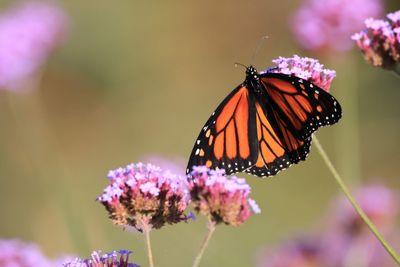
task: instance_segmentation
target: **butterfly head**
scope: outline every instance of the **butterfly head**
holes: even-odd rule
[[[255,80],[258,81],[259,79],[259,74],[256,69],[252,66],[250,66],[246,68],[246,79],[247,81],[251,81]]]
[[[250,66],[246,68],[246,76],[248,77],[250,76],[254,78],[258,78],[258,73],[256,69],[252,66],[250,64]]]
[[[259,78],[259,74],[256,69],[252,66],[250,66],[246,68],[246,83],[250,85],[257,91],[258,91]]]

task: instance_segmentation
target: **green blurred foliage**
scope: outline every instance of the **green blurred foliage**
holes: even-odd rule
[[[113,226],[102,206],[94,201],[107,184],[105,176],[109,169],[137,161],[150,154],[187,158],[200,128],[221,99],[244,79],[243,69],[234,67],[234,61],[248,64],[260,37],[267,34],[270,38],[252,63],[260,69],[266,68],[274,57],[295,54],[317,56],[300,50],[291,34],[287,21],[298,5],[298,1],[185,1],[93,1],[64,0],[63,4],[71,17],[71,27],[65,44],[54,53],[45,68],[40,88],[26,94],[0,93],[0,215],[0,237],[5,238],[18,238],[39,243],[48,255],[55,256],[65,253],[85,256],[95,249],[106,251],[122,248],[135,250],[134,259],[145,267],[147,263],[142,236]],[[260,247],[289,238],[299,233],[317,231],[326,214],[330,199],[338,193],[338,188],[318,154],[313,149],[307,161],[295,166],[273,178],[264,180],[246,176],[253,189],[252,197],[256,199],[264,212],[238,228],[219,226],[204,257],[203,266],[253,266],[255,254]],[[351,72],[336,69],[338,75],[331,92],[339,97],[348,87],[337,88],[336,84],[358,84],[359,136],[363,183],[378,179],[395,188],[399,188],[400,107],[398,100],[400,96],[399,79],[389,73],[365,64],[358,50],[343,54],[340,63],[327,56],[319,59],[329,67],[352,65]],[[152,233],[156,266],[189,266],[206,231],[204,218],[200,218],[194,222],[165,228]],[[321,129],[317,134],[334,160],[340,158],[344,152],[336,149],[338,131],[342,127],[340,122],[337,126]],[[398,8],[398,1],[387,2],[391,10]],[[0,1],[3,8],[10,1]],[[346,121],[346,106],[342,122]],[[350,184],[352,178],[344,177]]]

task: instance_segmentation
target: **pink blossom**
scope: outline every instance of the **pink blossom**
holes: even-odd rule
[[[108,176],[110,183],[104,190],[97,200],[102,203],[110,214],[110,217],[115,224],[126,226],[131,226],[139,230],[143,230],[143,223],[149,223],[152,228],[159,228],[165,225],[166,223],[171,224],[189,219],[184,213],[188,205],[190,198],[187,186],[186,178],[174,174],[169,171],[164,171],[160,168],[150,164],[136,163],[138,164],[131,164],[125,167],[109,171]]]
[[[276,73],[280,73],[297,76],[298,77],[307,80],[327,91],[328,93],[332,82],[336,75],[335,70],[325,69],[323,64],[322,64],[317,60],[312,58],[304,57],[299,57],[297,54],[292,57],[288,58],[282,57],[272,60],[275,65],[276,66],[268,70]]]
[[[400,25],[400,10],[397,11],[392,13],[387,14],[387,18],[391,21],[391,23],[398,27],[400,26],[399,23]]]
[[[189,187],[192,199],[192,205],[196,211],[210,218],[212,222],[217,224],[222,222],[228,225],[238,226],[244,222],[250,217],[252,213],[259,213],[261,212],[256,202],[248,197],[251,191],[250,186],[246,183],[245,179],[234,177],[236,176],[227,177],[224,170],[211,170],[204,166],[195,167],[189,176]]]
[[[365,60],[374,66],[378,66],[387,69],[399,72],[400,56],[400,11],[395,12],[387,15],[388,20],[369,18],[365,20],[365,25],[366,27],[363,31],[353,34],[352,38],[363,53]]]
[[[101,254],[101,251],[94,251],[89,258],[85,259],[81,259],[77,258],[63,265],[65,267],[141,267],[134,263],[129,263],[129,257],[132,252],[127,250],[120,250],[118,251],[114,251],[110,253]]]
[[[340,196],[334,200],[325,224],[324,231],[311,236],[306,236],[290,241],[271,249],[263,250],[259,257],[258,263],[257,267],[345,267],[349,266],[380,267],[393,267],[397,266],[365,224],[344,196]],[[399,202],[400,198],[397,192],[381,184],[375,184],[362,187],[355,191],[355,198],[367,215],[373,221],[384,236],[388,238],[391,244],[398,250],[399,240],[399,233],[396,227],[396,218],[399,214],[400,203]]]
[[[67,17],[64,11],[54,2],[27,2],[22,4],[18,4],[10,9],[0,14],[0,89],[17,90],[24,89],[38,70],[45,62],[51,51],[59,44],[63,37],[65,32],[67,21]]]
[[[165,170],[169,170],[173,173],[180,174],[185,174],[186,159],[182,157],[178,156],[163,156],[155,154],[149,154],[151,155],[144,156],[141,161],[144,162],[152,162],[153,164],[158,166]]]
[[[398,214],[400,206],[400,199],[397,194],[381,184],[376,184],[363,187],[355,191],[355,197],[360,206],[371,220],[381,229],[392,227]],[[365,225],[348,201],[343,196],[334,201],[332,219],[336,222],[334,223],[347,231],[358,231],[358,227],[363,227]]]
[[[0,240],[0,266],[31,267],[51,267],[52,265],[51,261],[46,257],[44,255],[40,248],[36,244],[23,242],[18,240]]]
[[[375,237],[370,232],[368,228],[344,196],[340,196],[332,204],[331,214],[328,218],[328,222],[326,231],[323,236],[324,256],[329,263],[328,267],[357,266],[363,265],[367,267],[384,266],[390,267],[395,266],[392,260]],[[396,217],[399,213],[399,194],[384,185],[378,184],[374,184],[362,187],[355,191],[355,197],[360,206],[366,214],[374,223],[383,235],[388,238],[394,246],[400,240],[395,236],[399,237],[398,232],[395,227]]]
[[[368,17],[379,16],[382,12],[383,8],[383,4],[381,0],[327,0],[323,1],[319,0],[305,0],[303,4],[294,15],[294,17],[291,23],[293,31],[298,41],[305,49],[312,50],[323,50],[325,49],[337,51],[344,51],[348,50],[353,46],[349,37],[354,31],[359,30],[362,26],[363,20]]]
[[[257,267],[327,267],[326,264],[322,261],[320,252],[321,248],[320,243],[316,240],[308,240],[304,238],[288,242],[282,245],[272,249],[267,249],[261,252],[258,259]]]

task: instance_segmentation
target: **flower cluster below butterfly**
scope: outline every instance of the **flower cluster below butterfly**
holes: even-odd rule
[[[208,120],[198,136],[191,154],[187,168],[187,174],[191,171],[193,166],[199,166],[204,165],[212,169],[225,169],[227,174],[244,172],[261,177],[275,176],[278,172],[300,161],[305,160],[310,150],[312,134],[320,127],[337,123],[342,114],[341,106],[335,98],[323,89],[304,79],[291,75],[280,73],[274,73],[273,69],[259,73],[252,65],[246,68],[246,80],[234,89],[222,102]]]

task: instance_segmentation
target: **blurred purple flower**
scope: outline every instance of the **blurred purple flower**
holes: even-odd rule
[[[400,10],[398,11],[387,15],[388,20],[379,20],[371,18],[366,19],[365,22],[366,29],[353,35],[352,38],[363,53],[365,60],[374,66],[376,66],[391,70],[396,70],[400,64]]]
[[[185,167],[186,161],[184,158],[177,156],[162,156],[154,154],[155,155],[148,155],[144,157],[143,158],[142,162],[153,162],[151,163],[157,166],[158,166],[164,170],[167,170],[173,173],[185,175]]]
[[[222,222],[228,225],[238,226],[244,222],[250,217],[252,213],[260,213],[261,211],[256,202],[248,197],[251,191],[250,186],[246,183],[245,179],[234,177],[236,176],[227,177],[224,170],[211,170],[204,166],[200,166],[198,167],[194,167],[189,178],[189,187],[193,206],[196,211],[210,218],[215,224],[222,223]]]
[[[64,267],[141,267],[134,263],[129,263],[129,255],[133,252],[126,250],[121,250],[101,255],[99,250],[92,253],[90,258],[86,259],[81,259],[77,258],[70,262],[64,264]]]
[[[383,247],[369,231],[367,227],[349,203],[344,197],[340,197],[333,202],[332,209],[326,231],[323,237],[326,262],[331,263],[327,266],[337,267],[354,266],[360,266],[373,267],[377,266],[388,267],[395,266],[391,258],[387,254]],[[394,226],[399,210],[399,194],[382,185],[377,184],[363,187],[359,189],[355,192],[355,198],[369,218],[374,222],[383,235],[396,242],[399,241],[392,238],[398,236]]]
[[[76,260],[78,258],[75,256],[68,255],[64,255],[62,256],[61,256],[52,261],[52,266],[63,266]]]
[[[360,206],[371,220],[376,224],[378,228],[385,232],[392,229],[396,217],[399,211],[399,195],[383,185],[376,184],[363,187],[355,191],[354,195]],[[339,197],[334,202],[330,221],[345,232],[355,235],[362,231],[361,228],[367,227],[360,218],[351,205],[344,197]]]
[[[150,227],[158,229],[166,224],[173,224],[182,221],[187,221],[188,217],[184,213],[188,205],[190,198],[187,187],[186,178],[174,174],[169,171],[162,171],[160,168],[150,164],[136,163],[138,164],[131,164],[125,167],[110,171],[108,177],[110,184],[105,189],[102,195],[99,196],[97,200],[105,206],[110,215],[110,217],[115,224],[125,226],[131,226],[141,231],[146,227]]]
[[[303,5],[299,9],[294,16],[294,18],[291,22],[292,28],[298,41],[305,49],[312,50],[325,50],[344,51],[351,48],[352,43],[349,37],[354,32],[362,28],[362,24],[365,18],[373,16],[379,16],[382,12],[383,8],[383,4],[381,0],[328,0],[324,1],[318,0],[305,0]]]
[[[54,2],[46,1],[47,2],[28,2],[14,6],[0,15],[0,89],[17,90],[25,89],[36,73],[46,60],[50,52],[59,44],[63,37],[66,29],[67,17],[64,11]]]
[[[352,266],[375,267],[393,267],[397,266],[381,245],[371,233],[356,213],[345,197],[341,196],[333,201],[331,210],[323,232],[316,237],[298,239],[277,248],[264,251],[260,254],[258,262],[258,267],[345,267]],[[396,217],[399,213],[399,202],[400,198],[398,193],[380,184],[376,184],[363,187],[356,191],[355,194],[357,201],[368,216],[377,226],[386,237],[395,245],[399,240],[399,233],[395,228]]]
[[[307,80],[327,91],[328,93],[332,82],[336,75],[335,70],[325,69],[323,64],[322,64],[316,59],[305,57],[300,57],[297,55],[293,55],[295,56],[288,58],[280,57],[271,61],[276,65],[268,71],[296,76],[303,79]]]
[[[36,245],[32,243],[23,242],[18,240],[0,240],[0,266],[9,267],[48,267],[53,266],[49,259],[45,257],[40,248]]]
[[[288,243],[274,249],[269,249],[263,252],[259,255],[257,263],[257,267],[326,267],[326,265],[322,262],[320,252],[320,243],[314,240],[299,239]]]

